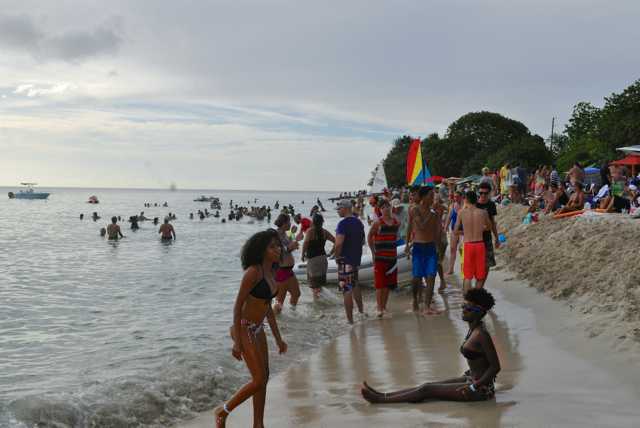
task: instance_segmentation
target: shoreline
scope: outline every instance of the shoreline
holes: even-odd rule
[[[458,350],[467,328],[460,319],[461,282],[458,274],[447,277],[448,286],[445,292],[435,294],[435,309],[444,310],[438,317],[412,314],[410,286],[396,291],[388,303],[395,316],[381,320],[371,318],[359,321],[352,329],[270,379],[265,415],[265,426],[346,426],[357,427],[388,426],[400,421],[411,426],[437,425],[446,426],[579,426],[636,426],[635,404],[640,398],[640,371],[638,353],[633,349],[617,346],[616,340],[603,335],[588,340],[582,332],[581,320],[572,313],[571,304],[551,299],[539,293],[499,263],[499,270],[491,272],[486,287],[496,296],[497,306],[484,319],[499,352],[502,369],[496,381],[496,398],[487,402],[469,403],[434,401],[412,404],[369,404],[360,395],[361,382],[365,379],[379,391],[392,391],[418,385],[425,382],[458,376],[468,367]],[[227,421],[227,426],[251,426],[253,411],[249,400],[236,408]],[[185,428],[213,426],[212,411],[205,411],[195,418],[176,425]]]

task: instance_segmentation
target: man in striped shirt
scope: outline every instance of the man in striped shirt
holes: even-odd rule
[[[373,257],[374,265],[374,287],[376,291],[376,296],[378,308],[378,317],[381,318],[385,314],[392,315],[386,308],[389,295],[389,290],[397,288],[397,234],[399,226],[398,221],[391,216],[391,205],[387,200],[381,199],[379,202],[378,207],[381,213],[381,217],[375,220],[372,224],[367,237],[367,241]]]

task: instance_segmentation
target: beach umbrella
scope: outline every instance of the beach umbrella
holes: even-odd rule
[[[470,176],[465,178],[458,183],[459,184],[464,184],[477,181],[483,177],[483,176],[478,174],[474,174]]]
[[[630,155],[640,155],[640,145],[636,145],[634,146],[630,146],[616,149],[622,151]]]
[[[427,179],[426,182],[439,182],[447,180],[447,178],[435,175]]]
[[[623,159],[617,160],[619,161],[612,162],[609,164],[620,165],[631,165],[632,167],[632,174],[635,178],[635,166],[640,165],[640,153],[639,151],[639,155],[631,155]],[[635,147],[640,147],[640,146],[632,146]]]

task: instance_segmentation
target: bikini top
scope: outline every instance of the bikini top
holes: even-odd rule
[[[265,304],[271,304],[272,299],[276,297],[279,291],[279,287],[277,284],[277,290],[272,296],[271,292],[271,288],[264,275],[264,270],[262,266],[263,274],[263,278],[259,281],[254,286],[249,293],[252,296],[256,298],[265,300]]]
[[[466,359],[471,360],[476,360],[481,358],[485,358],[485,353],[483,352],[474,351],[466,348],[464,348],[464,345],[469,338],[473,331],[477,326],[472,329],[469,332],[460,348],[461,353]]]

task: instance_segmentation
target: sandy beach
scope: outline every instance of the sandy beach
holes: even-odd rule
[[[486,402],[466,403],[434,401],[417,404],[369,404],[359,395],[363,378],[378,391],[394,391],[427,382],[461,375],[468,368],[458,349],[468,328],[460,319],[461,285],[459,275],[448,277],[450,285],[444,293],[436,294],[435,308],[443,312],[438,316],[424,316],[410,312],[410,290],[407,286],[397,291],[388,304],[394,316],[380,320],[371,318],[359,321],[353,329],[270,380],[264,425],[287,427],[340,427],[435,426],[535,427],[544,426],[606,426],[629,427],[638,425],[636,405],[640,398],[640,369],[637,352],[624,344],[627,340],[612,339],[606,335],[585,335],[583,321],[568,302],[553,300],[517,278],[516,274],[499,265],[500,269],[490,274],[486,288],[496,296],[497,304],[485,319],[499,354],[502,369],[497,378],[495,399]],[[228,427],[252,426],[252,408],[249,400],[234,411],[226,422]],[[207,411],[179,426],[193,428],[214,426],[212,411]]]

